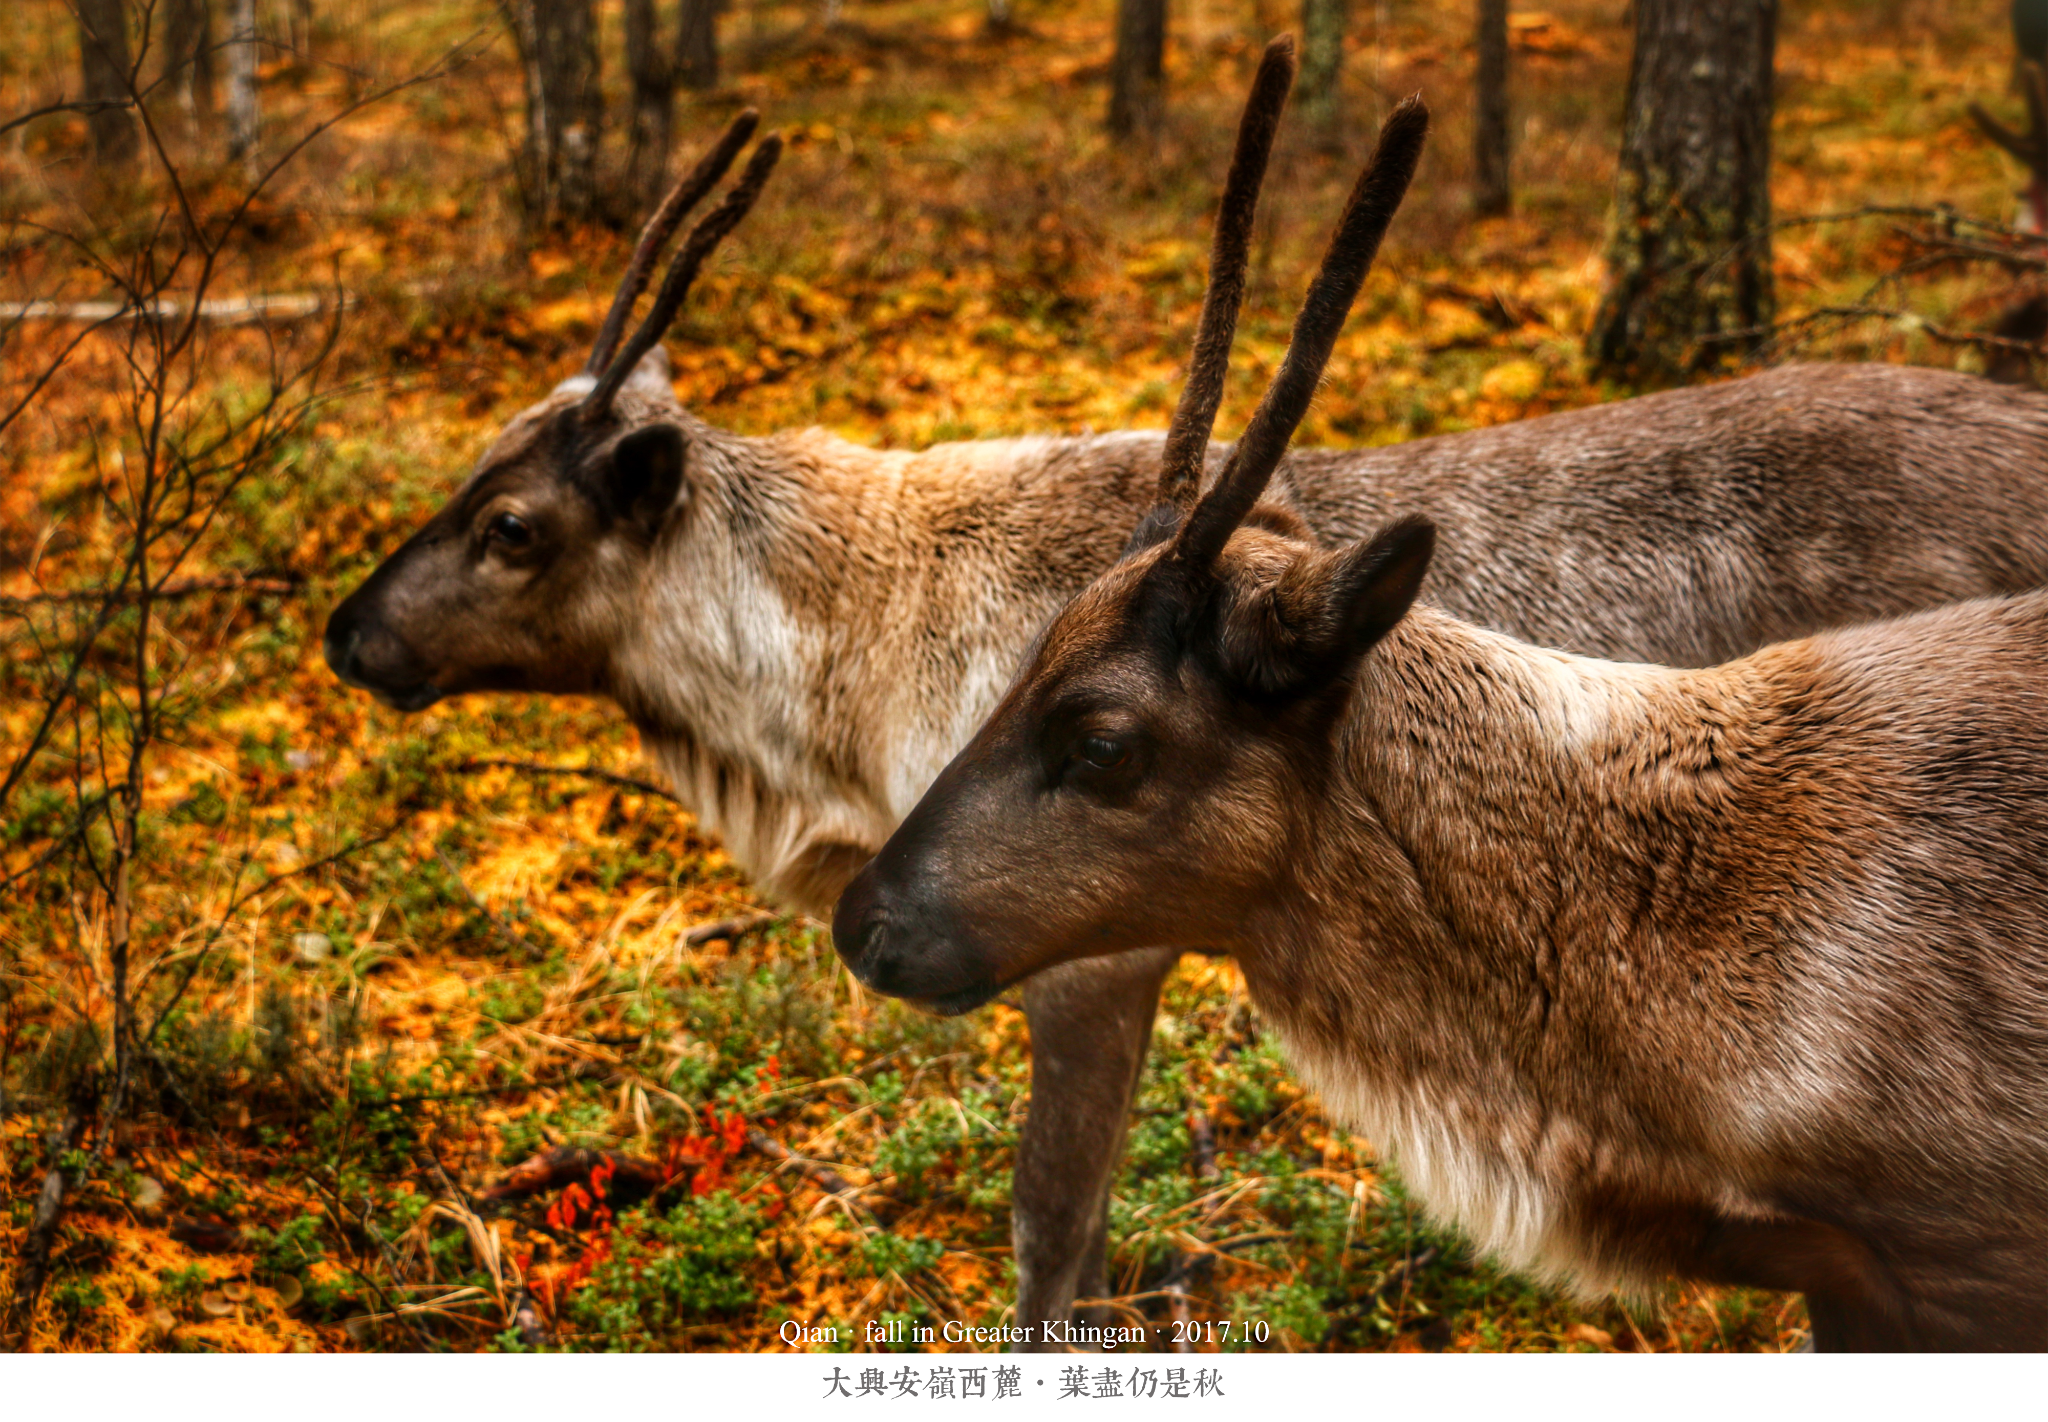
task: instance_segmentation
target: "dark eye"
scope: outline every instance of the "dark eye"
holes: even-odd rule
[[[1121,741],[1099,736],[1089,736],[1082,739],[1079,748],[1080,758],[1091,766],[1100,769],[1111,769],[1123,763],[1127,758],[1129,753],[1127,745]]]
[[[511,513],[501,513],[492,519],[486,529],[486,542],[502,544],[508,548],[517,549],[527,547],[533,541],[533,530],[526,521]]]

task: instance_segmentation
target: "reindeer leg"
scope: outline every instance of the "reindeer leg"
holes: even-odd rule
[[[1061,1344],[1044,1342],[1044,1323],[1063,1323],[1073,1315],[1073,1299],[1105,1294],[1106,1207],[1126,1133],[1130,1104],[1144,1059],[1163,979],[1180,954],[1172,948],[1069,963],[1032,977],[1025,985],[1025,1008],[1031,1031],[1033,1079],[1029,1110],[1019,1145],[1013,1185],[1013,1237],[1019,1289],[1016,1323],[1031,1330],[1025,1351],[1059,1351]]]
[[[1884,1352],[1918,1350],[1927,1346],[1913,1335],[1894,1311],[1857,1297],[1810,1291],[1805,1295],[1811,1328],[1812,1352]]]

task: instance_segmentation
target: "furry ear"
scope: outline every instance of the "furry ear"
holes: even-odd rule
[[[1331,582],[1328,597],[1331,620],[1335,625],[1338,645],[1331,650],[1342,655],[1361,656],[1386,635],[1405,616],[1417,596],[1434,552],[1435,527],[1428,519],[1412,515],[1385,528],[1371,540],[1344,552]]]
[[[617,516],[635,523],[650,537],[659,530],[674,507],[681,487],[685,445],[684,433],[673,424],[659,423],[641,427],[620,438],[613,446],[601,474],[607,503]]]
[[[1230,675],[1255,698],[1293,699],[1317,694],[1349,675],[1361,658],[1405,616],[1418,592],[1434,548],[1434,527],[1426,519],[1408,518],[1391,525],[1373,539],[1339,553],[1306,553],[1270,584],[1256,590],[1225,615],[1221,639],[1222,662]]]

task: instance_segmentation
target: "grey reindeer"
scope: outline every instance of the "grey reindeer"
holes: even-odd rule
[[[867,985],[955,1012],[1074,957],[1190,944],[1238,953],[1253,998],[1334,1113],[1392,1152],[1419,1198],[1511,1263],[1598,1293],[1680,1277],[1804,1292],[1819,1349],[2048,1348],[2048,591],[1984,600],[1777,645],[1703,671],[1594,660],[1537,647],[1418,604],[1436,537],[1430,521],[1411,515],[1350,546],[1325,546],[1286,508],[1260,503],[1421,154],[1427,110],[1411,99],[1392,113],[1305,300],[1287,356],[1219,477],[1197,498],[1194,463],[1170,464],[1122,559],[1058,614],[992,715],[840,900],[838,950]],[[1211,305],[1172,436],[1174,448],[1205,444],[1228,357],[1228,312]],[[1218,242],[1216,287],[1228,289],[1245,249]],[[1223,213],[1249,215],[1258,184],[1232,182]]]
[[[585,369],[508,424],[446,504],[331,615],[325,654],[341,679],[403,709],[485,690],[602,695],[622,707],[682,798],[770,896],[820,917],[994,706],[1038,627],[1115,559],[1154,497],[1165,438],[1157,432],[953,442],[917,452],[874,451],[814,430],[747,439],[706,425],[677,405],[659,339],[716,236],[738,220],[737,194],[691,234],[629,345],[620,337],[668,239],[743,148],[755,121],[743,115],[648,223]],[[1396,509],[1428,513],[1441,534],[1425,597],[1455,616],[1581,653],[1704,666],[1791,635],[2048,581],[2048,399],[1955,374],[1898,367],[1812,365],[1382,449],[1296,452],[1277,469],[1268,495],[1334,545],[1365,536]],[[1105,1208],[1163,980],[1179,950],[1163,947],[1051,969],[1025,983],[1034,1082],[1016,1165],[1014,1220],[1021,1320],[1067,1319],[1074,1299],[1104,1294]]]

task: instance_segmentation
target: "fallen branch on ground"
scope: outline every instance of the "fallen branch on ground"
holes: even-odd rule
[[[778,915],[765,910],[715,921],[685,930],[681,937],[682,945],[689,947],[698,947],[717,939],[736,940],[742,935],[773,923]]]
[[[668,1175],[658,1163],[620,1152],[583,1149],[566,1145],[553,1147],[512,1167],[501,1181],[477,1193],[478,1201],[497,1202],[521,1199],[572,1184],[588,1186],[592,1172],[607,1162],[613,1168],[605,1198],[620,1205],[631,1205],[652,1196],[668,1182]]]
[[[1900,324],[1943,344],[1972,347],[1988,351],[2021,352],[2033,355],[2044,354],[2042,343],[2011,338],[1984,332],[1955,331],[1916,313],[1896,308],[1868,305],[1825,306],[1780,323],[1702,335],[1696,338],[1701,345],[1725,344],[1760,338],[1781,338],[1834,320],[1845,325],[1860,320],[1882,320]]]
[[[49,1154],[50,1164],[24,1244],[19,1269],[4,1317],[0,1317],[0,1347],[12,1346],[14,1321],[19,1317],[19,1338],[24,1347],[32,1335],[34,1315],[47,1272],[50,1254],[69,1181],[63,1167],[64,1156],[77,1149],[97,1102],[97,1084],[89,1072],[74,1090],[70,1111],[61,1130],[52,1138]]]
[[[146,319],[169,323],[179,321],[194,313],[190,304],[161,298],[144,305],[126,301],[106,300],[63,302],[38,299],[26,301],[0,302],[0,319],[63,322],[102,322],[124,319]],[[203,299],[197,304],[197,318],[218,325],[254,324],[271,320],[295,320],[322,313],[335,304],[327,295],[304,293],[287,295]],[[344,310],[353,302],[344,294],[339,303]]]
[[[858,1195],[859,1190],[828,1166],[802,1157],[759,1129],[748,1129],[747,1142],[752,1149],[797,1171],[829,1194],[850,1199]]]
[[[231,574],[212,577],[171,580],[148,592],[151,601],[171,600],[213,592],[240,591],[281,595],[293,594],[300,590],[298,579],[271,575],[261,576]],[[143,596],[140,589],[89,588],[14,596],[0,596],[0,612],[38,606],[113,601],[119,603],[136,602]]]
[[[645,780],[596,767],[562,766],[499,758],[470,758],[453,767],[459,773],[470,773],[486,769],[505,769],[545,777],[581,777],[655,796],[679,804],[677,797],[667,789]]]

